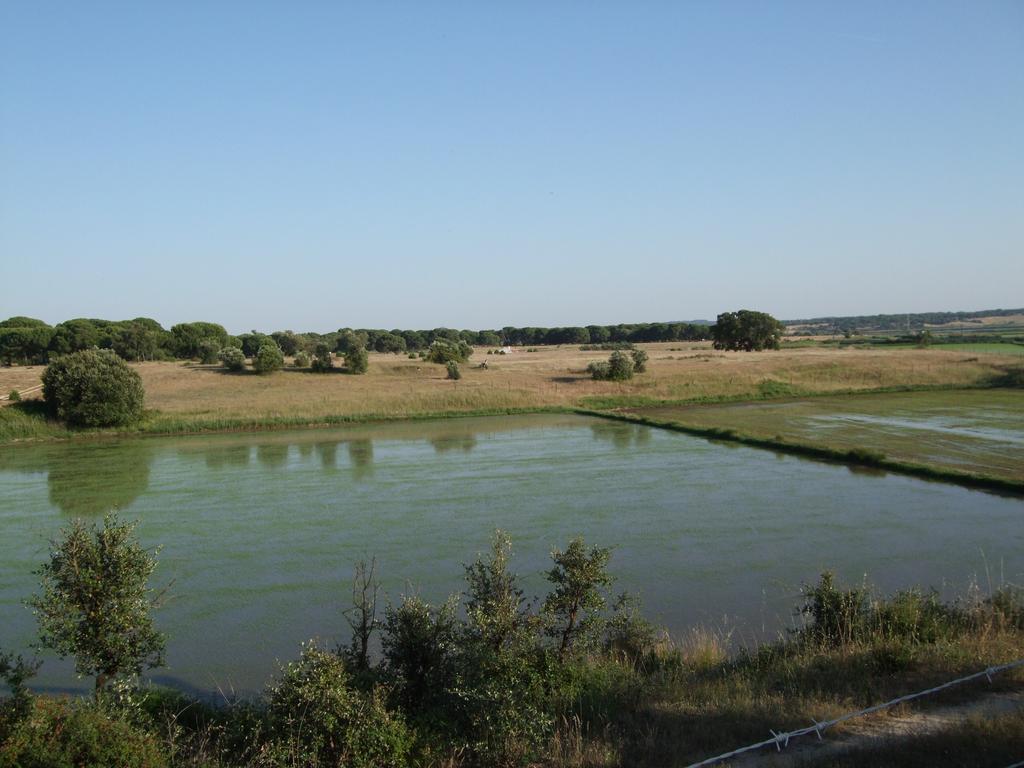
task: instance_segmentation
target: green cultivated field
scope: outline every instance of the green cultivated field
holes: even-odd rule
[[[970,343],[962,344],[954,343],[934,344],[930,348],[944,351],[982,353],[992,354],[1024,356],[1024,345],[993,342],[991,343]]]
[[[696,428],[731,430],[740,435],[845,451],[856,450],[879,452],[893,460],[1020,481],[1024,480],[1024,390],[991,389],[987,390],[954,390],[819,397],[801,401],[670,407],[634,410],[636,415]]]

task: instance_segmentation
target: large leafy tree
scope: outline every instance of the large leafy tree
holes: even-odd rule
[[[216,323],[204,322],[179,323],[171,328],[174,348],[177,356],[184,359],[202,358],[202,346],[204,342],[209,342],[217,351],[228,345],[228,334],[224,327]]]
[[[143,413],[144,390],[139,374],[111,350],[83,350],[62,357],[49,365],[42,375],[44,399],[52,414],[72,425],[90,427],[121,425],[137,420]]]
[[[784,328],[782,323],[767,313],[749,310],[740,310],[736,312],[726,312],[718,315],[716,324],[712,328],[713,345],[717,349],[751,351],[760,351],[766,349],[778,349]]]
[[[56,652],[60,657],[75,656],[77,674],[94,677],[96,691],[100,692],[110,680],[121,675],[135,675],[164,663],[165,638],[154,626],[151,614],[156,602],[147,583],[157,564],[155,554],[143,548],[134,536],[134,524],[121,522],[112,512],[104,518],[102,528],[76,520],[53,545],[50,560],[37,571],[41,578],[42,592],[28,601],[38,618],[41,645]]]

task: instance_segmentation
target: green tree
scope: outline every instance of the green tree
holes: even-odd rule
[[[553,551],[552,556],[555,565],[547,574],[547,580],[554,585],[554,589],[547,597],[544,604],[544,612],[552,620],[548,632],[558,642],[558,655],[563,658],[571,649],[585,644],[593,638],[595,629],[599,622],[599,613],[606,605],[605,591],[613,580],[606,570],[610,557],[610,548],[593,547],[588,554],[582,537],[571,540],[565,551]]]
[[[634,359],[622,350],[615,350],[610,356],[607,362],[593,362],[589,364],[587,370],[595,380],[612,380],[621,381],[631,379],[635,369]]]
[[[429,362],[446,365],[450,362],[462,363],[467,361],[472,354],[472,348],[465,340],[449,341],[438,339],[433,342],[428,349],[426,358]]]
[[[262,374],[267,374],[281,369],[284,364],[284,357],[279,347],[268,336],[268,342],[261,346],[258,350],[253,360],[253,367],[256,372]]]
[[[56,354],[66,354],[84,349],[88,349],[99,345],[100,337],[100,332],[95,323],[87,319],[72,319],[59,324],[54,328],[54,332],[49,349]]]
[[[137,420],[142,414],[144,394],[141,378],[125,361],[109,350],[84,350],[62,357],[48,366],[42,376],[44,400],[53,415],[73,426],[108,426],[125,424]]]
[[[258,353],[260,348],[268,344],[278,345],[272,337],[254,330],[250,332],[238,336],[242,350],[246,357],[254,358]]]
[[[325,342],[320,342],[316,345],[313,359],[311,365],[311,369],[316,372],[326,372],[330,370],[334,367],[334,360],[330,346]]]
[[[455,360],[451,360],[446,363],[447,373],[447,378],[451,380],[457,380],[461,379],[461,372],[458,364]]]
[[[437,608],[415,596],[404,596],[398,606],[386,606],[382,629],[382,652],[386,672],[395,683],[398,698],[409,712],[421,711],[433,705],[445,706],[455,680],[459,622],[456,616],[456,603],[453,598]]]
[[[229,345],[227,331],[220,324],[205,322],[180,323],[171,328],[172,343],[176,356],[183,359],[199,358],[202,341],[212,342],[217,350]]]
[[[301,349],[303,344],[302,339],[291,330],[272,332],[271,337],[282,351],[285,356],[293,356]]]
[[[637,373],[642,373],[646,371],[646,365],[649,358],[647,352],[638,349],[632,351],[631,354],[634,365],[634,371]]]
[[[282,747],[288,761],[279,764],[344,768],[396,768],[408,765],[407,756],[412,739],[401,717],[388,711],[382,691],[376,688],[367,693],[357,690],[342,658],[308,644],[304,648],[300,659],[287,665],[267,691],[269,723],[274,740]]]
[[[237,372],[244,370],[246,362],[245,356],[241,349],[231,346],[222,349],[219,354],[219,358],[223,365],[228,370]]]
[[[45,362],[48,350],[55,330],[45,325],[31,325],[29,326],[12,326],[0,327],[0,358],[8,365],[15,363],[36,364]]]
[[[516,575],[508,569],[512,551],[511,538],[504,532],[498,529],[493,536],[489,556],[480,556],[471,564],[465,567],[467,632],[470,638],[479,641],[496,652],[520,639],[531,623],[529,611]]]
[[[163,339],[165,332],[161,329],[157,331],[145,324],[133,321],[119,328],[114,337],[112,348],[121,357],[126,360],[137,361],[154,360],[161,356]]]
[[[369,342],[368,334],[364,332],[356,332],[351,329],[339,329],[338,334],[335,351],[342,354],[347,355],[350,350],[359,347],[366,348]]]
[[[386,332],[378,335],[374,341],[373,346],[376,351],[382,353],[394,353],[398,354],[406,351],[406,340],[401,336],[390,332]]]
[[[101,528],[76,520],[53,545],[50,560],[36,572],[41,578],[42,593],[29,600],[39,622],[41,647],[53,650],[62,658],[73,654],[79,675],[94,676],[97,694],[112,679],[122,675],[138,675],[144,669],[163,665],[165,638],[153,625],[152,611],[157,602],[147,583],[158,564],[155,555],[141,546],[134,535],[135,523],[121,523],[113,513],[108,513]]]
[[[349,373],[356,374],[365,374],[368,368],[368,354],[365,347],[359,346],[349,348],[344,357],[345,366]]]
[[[760,351],[766,349],[778,349],[785,326],[769,314],[750,310],[740,310],[736,312],[719,313],[716,323],[711,329],[715,349],[750,351]]]

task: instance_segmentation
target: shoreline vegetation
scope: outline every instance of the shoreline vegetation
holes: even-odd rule
[[[698,626],[674,640],[644,618],[638,596],[615,596],[613,550],[586,545],[580,537],[552,553],[546,597],[525,598],[513,565],[512,541],[498,530],[489,548],[466,566],[463,591],[436,605],[407,594],[396,604],[379,605],[376,561],[355,565],[350,606],[336,618],[350,627],[350,642],[332,648],[312,639],[254,697],[212,699],[140,683],[134,673],[161,664],[162,635],[146,654],[132,650],[108,676],[104,664],[110,626],[69,633],[64,647],[43,633],[43,645],[76,657],[81,673],[97,678],[93,698],[34,694],[29,683],[40,661],[0,649],[0,675],[11,694],[0,700],[0,765],[240,768],[414,766],[541,766],[567,768],[688,764],[765,738],[771,730],[793,730],[1024,658],[1024,591],[1011,585],[972,591],[949,603],[918,587],[881,596],[866,583],[844,586],[829,572],[802,588],[794,612],[801,619],[778,639],[730,651],[730,637]],[[1011,711],[859,742],[857,737],[894,715],[883,712],[827,730],[821,752],[810,738],[796,757],[800,765],[987,765],[1016,758],[1024,746],[1024,713]],[[135,571],[94,574],[108,584],[130,579],[138,591],[157,563],[131,536],[133,526],[108,515],[101,527],[74,523],[42,569],[44,596],[30,599],[62,629],[71,618],[88,626],[101,604],[80,605],[75,581],[133,554],[139,562]],[[1024,688],[1024,669],[1017,668],[903,706],[895,717],[970,704],[994,695],[1018,695]],[[74,551],[83,556],[84,576],[66,561]],[[110,558],[90,558],[93,547],[109,549]],[[106,653],[125,652],[116,642]]]

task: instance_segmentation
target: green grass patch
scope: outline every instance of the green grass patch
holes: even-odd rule
[[[945,343],[933,344],[928,348],[939,350],[957,352],[1024,356],[1024,345],[1010,342],[1001,343],[996,342],[988,343]]]
[[[836,448],[793,440],[783,436],[761,437],[742,432],[734,428],[710,426],[693,426],[661,418],[655,418],[636,412],[615,412],[579,409],[581,414],[645,425],[680,432],[710,439],[725,440],[757,448],[761,448],[824,461],[872,467],[925,479],[953,483],[969,487],[1015,494],[1024,494],[1024,479],[1008,478],[983,473],[951,469],[895,459],[878,450],[866,448]]]

